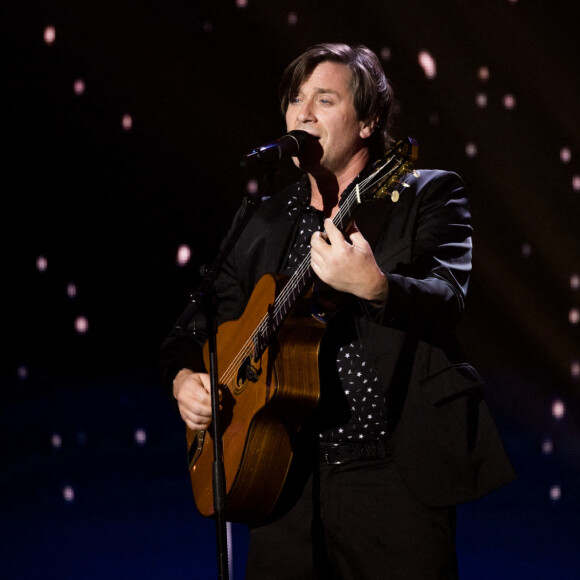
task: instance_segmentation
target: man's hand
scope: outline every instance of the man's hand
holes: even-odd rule
[[[187,369],[181,369],[173,381],[173,395],[177,401],[180,414],[188,427],[193,430],[200,430],[205,429],[210,425],[212,418],[210,378],[207,373],[197,373]]]
[[[314,273],[324,282],[336,290],[350,293],[360,298],[379,304],[385,303],[388,295],[388,283],[387,278],[377,265],[371,247],[355,225],[349,234],[350,243],[333,223],[331,219],[326,219],[324,223],[325,233],[315,232],[311,239],[311,263]]]

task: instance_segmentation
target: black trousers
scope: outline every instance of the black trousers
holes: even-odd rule
[[[310,476],[297,503],[278,519],[266,525],[250,530],[250,545],[246,573],[247,580],[301,579],[405,580],[458,579],[455,547],[455,508],[436,509],[427,507],[409,493],[391,459],[383,459],[354,461],[343,465],[328,465],[322,462]]]

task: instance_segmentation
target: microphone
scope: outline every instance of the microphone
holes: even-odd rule
[[[275,162],[287,157],[298,156],[305,152],[309,139],[314,139],[309,133],[299,130],[293,130],[277,140],[254,149],[249,153],[243,156],[240,162],[240,167],[254,167],[262,163]]]

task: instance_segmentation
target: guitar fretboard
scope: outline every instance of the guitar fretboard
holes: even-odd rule
[[[334,225],[343,233],[351,226],[354,212],[358,205],[382,192],[381,197],[392,194],[393,186],[399,184],[397,180],[401,175],[409,170],[410,163],[414,158],[416,145],[410,140],[400,142],[382,160],[375,165],[371,174],[356,184],[344,200],[333,220]],[[311,282],[313,276],[310,253],[308,253],[288,281],[271,306],[252,336],[254,355],[254,360],[258,360],[262,355],[286,318],[291,309]]]

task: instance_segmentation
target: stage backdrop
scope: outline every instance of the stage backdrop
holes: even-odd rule
[[[561,0],[413,1],[394,0],[365,2],[284,0],[146,1],[5,0],[2,5],[3,107],[1,192],[2,246],[2,350],[0,376],[0,577],[10,579],[212,578],[216,576],[214,523],[197,515],[189,486],[183,426],[159,382],[158,347],[199,282],[199,266],[209,263],[243,196],[260,184],[238,165],[242,154],[285,133],[277,101],[277,83],[286,64],[312,44],[326,40],[365,44],[377,52],[397,92],[396,137],[412,136],[420,143],[419,167],[457,170],[468,184],[474,219],[474,270],[467,313],[460,328],[464,349],[487,380],[486,393],[520,478],[517,482],[459,510],[458,547],[464,579],[572,579],[578,576],[580,491],[579,418],[580,228],[579,43],[574,3]],[[231,527],[232,577],[242,578],[247,540],[243,527]],[[292,166],[284,163],[274,181],[280,186],[297,178]]]

